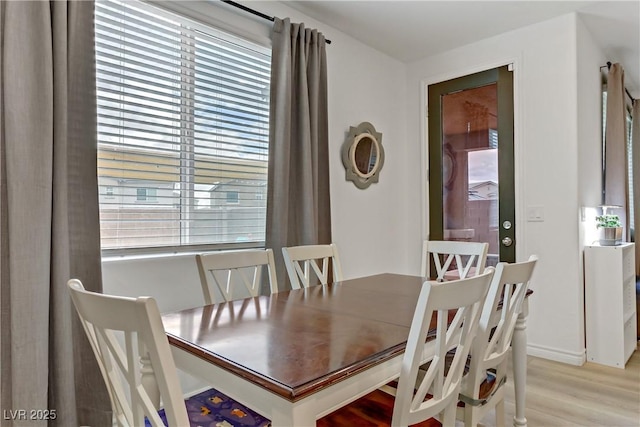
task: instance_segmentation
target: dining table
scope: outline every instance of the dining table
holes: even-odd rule
[[[250,298],[191,308],[164,314],[162,320],[177,368],[209,383],[216,389],[270,419],[272,427],[315,427],[316,420],[398,377],[414,311],[425,277],[385,273]],[[527,304],[526,300],[517,322],[512,341],[513,377],[515,392],[515,407],[514,426],[526,426],[525,409],[526,362],[526,326]],[[425,353],[429,352],[427,343]]]

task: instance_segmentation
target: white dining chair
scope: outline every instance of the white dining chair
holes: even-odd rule
[[[272,249],[252,249],[250,250],[224,251],[205,253],[196,255],[196,262],[198,267],[205,305],[229,301],[239,298],[259,296],[263,270],[266,270],[271,293],[278,293],[278,287],[273,253]]]
[[[337,247],[334,243],[323,245],[309,245],[289,247],[283,247],[282,249],[285,265],[291,285],[292,289],[298,289],[302,287],[308,287],[317,284],[321,284],[325,285],[329,283],[329,274],[331,270],[332,281],[335,282],[343,280],[342,270]]]
[[[268,420],[246,407],[213,389],[208,390],[185,399],[179,382],[178,375],[156,301],[150,297],[133,298],[109,295],[87,291],[78,279],[70,279],[67,284],[73,302],[96,358],[110,397],[114,418],[113,425],[119,427],[146,426],[145,421],[153,427],[183,427],[191,425],[213,425],[216,421],[221,425],[239,425],[245,416],[259,421],[262,427],[270,424]],[[223,415],[224,421],[217,417],[222,411],[213,414],[221,402],[237,410]]]
[[[478,325],[478,321],[494,270],[490,267],[478,276],[441,283],[430,281],[424,282],[416,307],[411,325],[396,389],[387,385],[368,394],[318,420],[317,427],[334,427],[360,425],[384,426],[433,425],[429,423],[421,424],[439,415],[444,426],[454,426],[460,385],[465,363]],[[434,341],[426,345],[433,345],[435,351],[422,376],[419,367],[427,362],[423,357],[426,339],[431,327],[431,320],[435,312],[437,321]],[[454,354],[450,364],[444,365],[448,355]],[[449,323],[452,310],[456,310],[453,321]]]
[[[421,275],[438,281],[442,281],[454,278],[464,278],[470,275],[476,275],[482,273],[486,264],[489,243],[479,242],[447,241],[424,240],[423,244],[422,253]],[[436,271],[430,271],[432,262]]]
[[[527,261],[516,263],[498,263],[487,296],[480,319],[477,333],[471,349],[471,355],[468,365],[468,371],[464,376],[460,393],[460,401],[464,405],[458,408],[457,417],[464,421],[466,427],[476,426],[489,410],[495,409],[496,426],[501,427],[505,425],[505,414],[504,401],[508,356],[517,319],[522,307],[538,257],[532,254]]]
[[[162,324],[156,301],[149,297],[132,298],[112,296],[86,291],[79,280],[71,279],[68,284],[72,299],[97,360],[111,400],[116,426],[145,426],[145,417],[153,427],[165,425],[158,412],[162,401],[169,426],[182,426],[189,425],[188,416],[177,373]],[[118,339],[118,333],[124,334],[124,339]]]

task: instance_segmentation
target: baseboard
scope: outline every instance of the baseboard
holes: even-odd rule
[[[213,387],[211,386],[204,386],[206,387],[202,387],[196,390],[191,390],[183,394],[183,397],[186,399],[199,394]]]
[[[180,380],[181,389],[185,398],[189,398],[202,392],[212,387],[213,386],[206,383],[206,382],[198,378],[196,378],[182,371],[178,370],[178,376]]]
[[[579,352],[569,352],[565,350],[532,344],[527,345],[527,353],[528,355],[542,358],[578,366],[583,365],[586,361],[586,349]]]

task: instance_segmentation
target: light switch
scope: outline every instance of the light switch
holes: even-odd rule
[[[544,207],[539,205],[534,206],[532,205],[533,206],[528,206],[527,211],[527,221],[532,222],[540,222],[544,221]]]

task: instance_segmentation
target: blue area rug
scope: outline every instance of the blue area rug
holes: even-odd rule
[[[269,420],[243,405],[223,394],[213,388],[193,396],[185,401],[190,422],[190,427],[269,427],[271,424]],[[164,410],[160,410],[159,413],[166,426],[166,420]],[[146,427],[150,427],[150,423],[146,421]]]

